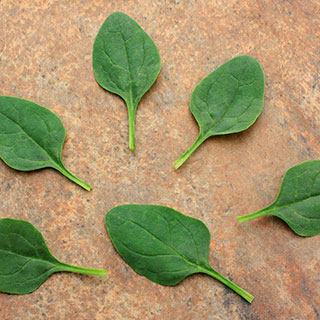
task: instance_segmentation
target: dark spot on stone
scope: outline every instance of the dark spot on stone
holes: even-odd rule
[[[229,297],[225,299],[224,300],[223,304],[226,309],[229,309],[230,305],[230,301],[231,302]],[[224,294],[225,296],[225,292],[224,290]]]
[[[320,320],[320,314],[316,307],[315,306],[313,302],[312,305],[314,311],[316,315],[316,320]]]

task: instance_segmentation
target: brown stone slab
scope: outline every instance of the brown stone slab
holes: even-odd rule
[[[66,263],[108,270],[108,277],[102,278],[63,273],[53,275],[34,293],[22,296],[0,294],[0,319],[95,319],[99,320],[130,319],[240,319],[320,319],[320,236],[305,239],[295,235],[286,225],[276,218],[268,217],[239,225],[235,217],[263,208],[275,198],[283,175],[288,168],[303,161],[320,158],[320,85],[319,80],[320,6],[318,0],[274,1],[240,0],[162,0],[116,1],[0,0],[0,94],[29,99],[50,109],[62,119],[67,132],[67,138],[63,152],[63,161],[69,170],[93,186],[92,192],[86,192],[53,170],[46,169],[30,173],[14,171],[0,161],[0,216],[29,220],[41,231],[54,255]],[[126,265],[113,248],[104,226],[104,215],[110,208],[123,203],[142,203],[168,205],[188,215],[201,219],[208,227],[212,235],[210,257],[212,266],[254,295],[256,300],[250,305],[221,284],[205,275],[194,275],[175,287],[160,286],[138,275]],[[197,138],[198,128],[189,110],[189,102],[193,89],[203,77],[228,60],[240,54],[249,54],[259,60],[264,70],[266,80],[265,107],[258,121],[246,132],[207,140],[177,172],[172,164]],[[128,124],[126,107],[121,99],[105,91],[96,83],[92,69],[92,48],[95,37],[105,18],[114,11],[123,11],[135,19],[152,37],[159,48],[163,67],[157,82],[141,101],[136,116],[136,151],[128,150]]]

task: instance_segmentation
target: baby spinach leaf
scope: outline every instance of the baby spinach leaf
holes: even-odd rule
[[[190,148],[177,160],[174,163],[175,169],[179,168],[200,145],[203,141],[212,136],[228,134],[239,132],[247,129],[253,124],[262,111],[264,94],[264,77],[262,69],[258,61],[251,57],[244,55],[235,58],[227,62],[214,71],[201,81],[194,91],[191,98],[190,109],[198,124],[200,130],[198,138]]]
[[[50,252],[41,234],[33,225],[26,221],[5,218],[0,220],[0,292],[16,294],[26,294],[35,290],[53,273],[62,271],[79,273],[88,275],[105,276],[107,271],[103,270],[89,269],[70,265],[59,262]]]
[[[138,104],[144,94],[148,91],[155,81],[161,69],[161,63],[159,54],[156,45],[146,32],[131,18],[125,14],[120,12],[114,12],[105,21],[99,31],[94,44],[93,53],[93,68],[96,79],[100,86],[107,90],[120,96],[125,102],[128,108],[129,126],[129,147],[132,151],[135,147],[135,115]]]
[[[304,162],[289,169],[286,173],[283,179],[279,194],[275,201],[270,205],[263,209],[254,213],[238,217],[238,221],[241,222],[248,221],[260,217],[269,215],[276,216],[286,222],[294,232],[301,236],[313,236],[320,233],[320,160],[313,160]]]
[[[105,223],[111,239],[116,249],[124,260],[138,273],[144,276],[154,282],[163,285],[176,285],[191,274],[198,273],[205,273],[220,281],[233,290],[250,303],[253,299],[253,296],[224,277],[212,268],[209,263],[208,257],[210,238],[210,234],[206,226],[199,220],[184,215],[168,207],[151,205],[122,205],[112,209],[106,214]]]
[[[16,170],[29,171],[49,167],[56,169],[68,178],[82,187],[87,190],[91,190],[91,186],[70,173],[64,166],[61,159],[61,155],[65,137],[65,130],[61,121],[57,116],[47,109],[32,102],[19,98],[4,96],[0,96],[0,157],[7,165]]]

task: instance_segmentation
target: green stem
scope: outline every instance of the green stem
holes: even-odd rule
[[[107,275],[107,271],[106,270],[96,269],[92,269],[79,267],[61,263],[62,267],[58,267],[59,271],[71,272],[88,275],[101,276],[105,276]]]
[[[135,148],[135,109],[132,102],[127,104],[128,110],[129,129],[129,148],[130,150],[134,150]]]
[[[231,281],[220,274],[213,269],[211,268],[201,268],[201,271],[204,273],[209,275],[218,280],[224,284],[238,294],[243,298],[250,303],[253,301],[254,297],[249,293],[240,287],[235,284]]]
[[[60,166],[55,166],[54,168],[56,169],[65,176],[69,179],[77,184],[86,190],[89,191],[93,188],[88,184],[82,180],[75,176],[71,173],[61,164]]]
[[[208,138],[208,136],[202,135],[200,134],[196,141],[193,144],[181,157],[174,162],[174,165],[175,169],[178,169],[190,156],[201,144],[203,142]]]
[[[268,215],[268,212],[272,210],[261,210],[247,215],[239,216],[237,218],[238,222],[241,223],[247,221],[253,220],[253,219]]]

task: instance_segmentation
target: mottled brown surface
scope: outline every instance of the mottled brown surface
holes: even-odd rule
[[[63,160],[68,169],[94,186],[92,192],[86,192],[53,170],[47,169],[31,173],[16,172],[0,161],[0,216],[29,220],[42,232],[50,248],[57,258],[67,263],[108,270],[108,277],[102,278],[63,273],[53,275],[34,293],[23,296],[0,294],[0,319],[104,319],[252,319],[320,319],[320,236],[305,238],[297,236],[279,219],[268,217],[242,224],[237,224],[236,217],[259,209],[269,204],[277,194],[283,174],[290,167],[305,160],[320,158],[320,101],[319,97],[320,7],[318,0],[214,0],[146,0],[80,1],[34,0],[0,1],[0,94],[26,98],[47,107],[61,118],[66,128],[67,138],[63,153]],[[142,203],[168,205],[188,215],[201,219],[212,233],[210,260],[213,267],[256,296],[251,306],[217,281],[203,275],[192,276],[175,287],[160,286],[138,275],[126,265],[114,250],[104,226],[104,215],[110,208],[123,203]],[[250,54],[260,61],[266,76],[265,108],[257,123],[244,133],[208,139],[180,169],[175,171],[172,164],[197,137],[198,128],[188,108],[190,97],[194,87],[203,77],[228,60],[240,54]],[[128,125],[126,108],[120,98],[101,89],[95,81],[91,64],[92,46],[98,30],[105,18],[114,11],[123,11],[135,19],[151,36],[159,47],[163,68],[157,82],[142,100],[138,109],[136,125],[136,151],[128,150]]]

